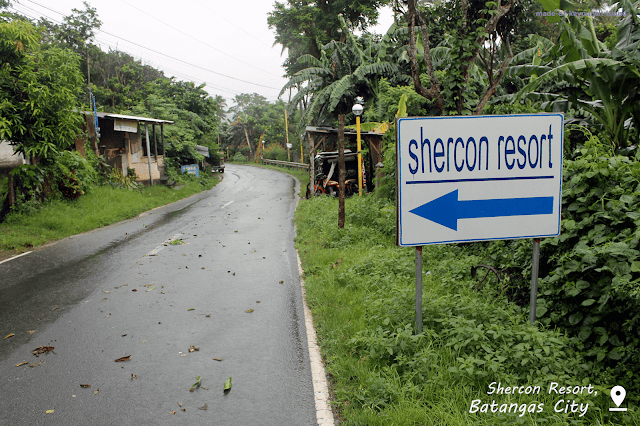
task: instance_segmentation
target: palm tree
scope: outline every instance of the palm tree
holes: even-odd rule
[[[396,29],[394,23],[381,42],[377,43],[370,40],[365,41],[359,40],[350,32],[344,18],[339,16],[341,28],[345,36],[343,41],[332,41],[321,47],[319,59],[307,53],[299,58],[298,62],[307,66],[294,74],[283,88],[280,94],[291,88],[299,89],[289,104],[294,108],[307,97],[311,99],[308,107],[305,111],[303,118],[307,123],[314,122],[320,124],[337,113],[338,119],[339,182],[339,210],[338,227],[344,227],[345,168],[344,161],[344,130],[345,116],[350,110],[357,96],[373,101],[377,92],[378,83],[381,77],[385,77],[410,81],[409,77],[402,74],[399,66],[391,61],[387,52],[390,34]]]

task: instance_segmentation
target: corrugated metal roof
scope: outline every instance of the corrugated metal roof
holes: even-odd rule
[[[156,119],[145,117],[124,115],[120,114],[102,112],[98,112],[97,114],[99,118],[104,118],[123,119],[136,121],[150,123],[160,123],[173,125],[176,122],[167,120]],[[93,112],[89,111],[83,111],[82,113],[86,115],[93,115]]]
[[[119,114],[106,114],[106,117],[111,118],[117,118],[122,119],[133,120],[142,122],[157,123],[174,124],[174,121],[163,120],[144,117],[135,116],[131,116]],[[97,114],[100,115],[100,113]]]

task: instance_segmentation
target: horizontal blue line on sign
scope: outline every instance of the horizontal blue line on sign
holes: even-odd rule
[[[523,177],[512,177],[490,178],[466,179],[438,180],[416,181],[407,181],[406,183],[407,185],[414,184],[422,184],[445,183],[468,182],[495,181],[523,180],[551,179],[555,178],[554,176],[527,176]]]

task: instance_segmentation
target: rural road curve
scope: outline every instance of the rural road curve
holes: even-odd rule
[[[211,190],[146,213],[137,218],[67,239],[0,265],[0,405],[0,425],[244,425],[317,425],[308,348],[292,221],[297,196],[294,179],[282,173],[246,166],[228,165],[224,180]],[[54,346],[53,351],[36,356],[30,352],[41,346]],[[233,378],[231,391],[223,394],[223,387],[229,377]],[[200,375],[201,386],[189,391]],[[129,355],[128,361],[114,361]]]

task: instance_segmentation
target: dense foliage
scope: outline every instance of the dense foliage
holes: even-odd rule
[[[565,330],[572,338],[575,345],[599,371],[608,371],[621,383],[628,383],[640,373],[640,342],[636,331],[640,318],[640,213],[637,208],[640,195],[640,164],[637,158],[614,154],[593,135],[573,160],[565,160],[563,176],[563,214],[560,237],[543,240],[541,247],[538,311],[539,321],[544,325]],[[484,262],[502,271],[511,271],[520,278],[518,291],[525,294],[528,290],[528,280],[523,278],[530,273],[531,247],[528,241],[475,243],[467,249],[484,256]]]

